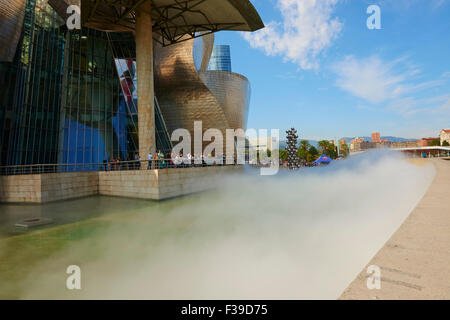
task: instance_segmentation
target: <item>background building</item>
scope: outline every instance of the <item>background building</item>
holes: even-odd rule
[[[212,52],[210,61],[208,66],[208,70],[212,70],[232,72],[231,61],[230,46],[228,45],[215,45]]]
[[[361,145],[364,141],[364,138],[361,138],[357,137],[353,139],[352,139],[350,143],[350,152],[358,152],[362,150]]]
[[[450,129],[446,130],[447,129],[442,129],[440,132],[440,140],[441,146],[443,145],[444,141],[445,141],[450,144]]]
[[[412,148],[420,146],[420,142],[419,142],[415,140],[413,141],[405,141],[391,142],[390,145],[391,148]]]
[[[381,141],[380,137],[380,133],[378,132],[374,132],[376,133],[372,133],[371,137],[372,143],[380,143]]]
[[[434,143],[432,142],[436,142],[436,141],[440,143],[439,137],[435,138],[422,138],[422,139],[417,141],[418,146],[425,147],[430,146]]]

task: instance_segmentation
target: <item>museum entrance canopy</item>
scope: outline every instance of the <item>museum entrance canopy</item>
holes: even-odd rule
[[[191,39],[204,34],[225,30],[244,31],[256,31],[264,26],[257,12],[251,3],[246,0],[189,0],[185,1],[177,0],[81,0],[82,24],[89,27],[106,31],[136,31],[136,14],[144,3],[149,3],[151,14],[153,38],[164,46]]]

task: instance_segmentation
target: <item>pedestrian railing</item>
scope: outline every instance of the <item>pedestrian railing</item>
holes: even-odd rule
[[[227,161],[232,163],[231,164],[224,160],[213,160],[197,159],[178,161],[172,161],[172,159],[156,159],[152,160],[114,161],[98,163],[70,164],[41,164],[19,165],[0,166],[0,175],[13,175],[36,174],[53,173],[76,172],[101,171],[141,170],[167,169],[180,168],[190,168],[216,166],[222,166],[237,165],[232,161]]]

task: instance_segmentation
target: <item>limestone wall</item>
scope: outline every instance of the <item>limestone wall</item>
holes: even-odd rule
[[[0,202],[24,202],[37,203],[41,202],[41,175],[37,174],[30,175],[22,175],[4,176],[0,176]]]
[[[242,166],[225,166],[220,167],[178,168],[154,170],[141,170],[59,173],[27,175],[0,176],[0,202],[10,202],[41,203],[75,198],[99,194],[104,195],[157,200],[165,199],[202,191],[216,187],[221,181],[220,176],[242,170]]]
[[[159,199],[165,199],[197,192],[208,190],[217,186],[220,182],[220,175],[223,174],[235,171],[241,167],[229,166],[227,167],[208,167],[190,168],[170,169],[160,170],[158,171],[159,193]]]
[[[13,203],[17,202],[32,203],[41,203],[74,198],[98,194],[98,172],[74,172],[72,173],[59,173],[3,176],[0,177],[0,202],[8,202]]]
[[[229,166],[224,167],[177,168],[153,170],[119,171],[99,172],[99,194],[105,195],[129,197],[135,198],[161,200],[206,190],[215,187],[219,182],[219,175],[241,170],[241,167]]]
[[[146,199],[158,199],[158,185],[157,174],[158,170],[134,170],[128,171],[113,171],[99,172],[99,194],[103,195],[118,196]]]
[[[69,199],[98,194],[99,177],[97,172],[73,172],[69,173],[59,173],[41,174],[41,202],[48,202]]]

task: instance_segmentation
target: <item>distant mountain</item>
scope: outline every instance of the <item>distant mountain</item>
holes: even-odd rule
[[[398,137],[390,136],[383,136],[385,137],[381,137],[381,139],[386,139],[391,142],[398,142],[411,141],[415,141],[419,139],[411,139]]]
[[[382,136],[381,139],[385,139],[389,141],[390,142],[399,142],[410,141],[414,141],[418,139],[411,139],[398,137],[390,136]],[[344,137],[339,140],[344,140],[349,144],[351,140],[352,140],[357,137]],[[371,137],[360,137],[358,138],[362,138],[366,141],[372,142]]]
[[[395,142],[414,141],[418,139],[411,139],[398,137],[390,136],[382,136],[381,139],[385,139],[389,141],[390,142]],[[338,139],[341,140],[345,140],[347,144],[350,144],[351,140],[352,140],[357,137],[345,137]],[[283,140],[279,142],[279,148],[281,149],[285,149],[286,147],[286,140]],[[320,141],[314,140],[307,140],[309,143],[315,147],[318,148],[318,142]],[[364,139],[364,141],[367,141],[372,142],[371,137],[358,137]],[[298,139],[298,143],[302,140],[306,140],[307,139]]]

